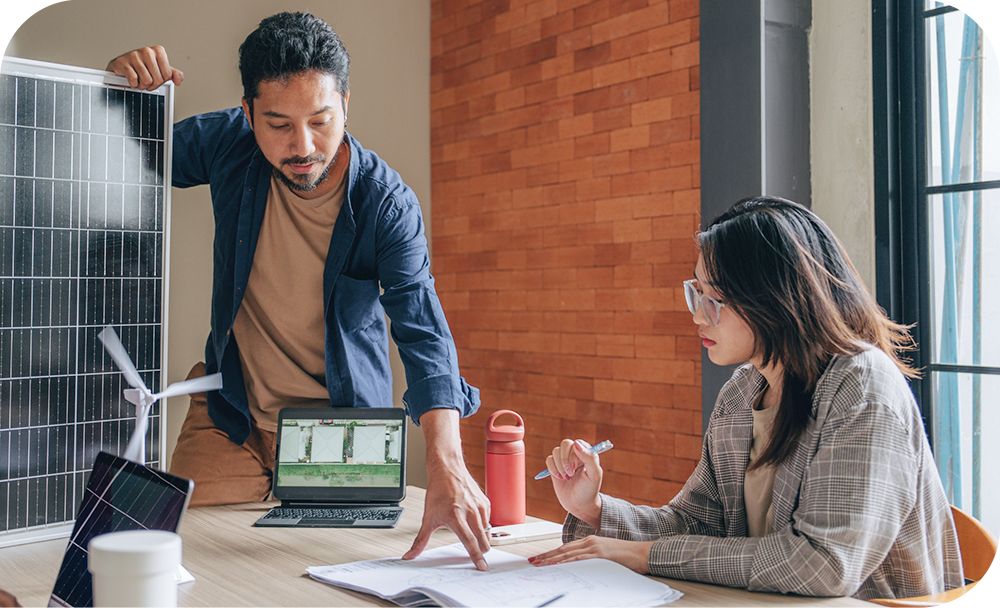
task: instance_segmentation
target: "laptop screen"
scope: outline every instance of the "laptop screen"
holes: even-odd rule
[[[405,481],[405,415],[402,410],[393,408],[322,408],[298,409],[286,408],[280,412],[275,465],[274,494],[278,499],[352,502],[359,501],[401,501]]]

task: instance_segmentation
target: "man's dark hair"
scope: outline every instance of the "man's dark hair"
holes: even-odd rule
[[[337,81],[338,90],[343,96],[348,90],[350,57],[339,36],[326,22],[311,14],[302,12],[283,12],[261,20],[257,29],[250,33],[239,48],[239,64],[245,99],[252,108],[253,100],[257,97],[260,82],[268,80],[283,80],[306,71],[315,70],[333,75]]]

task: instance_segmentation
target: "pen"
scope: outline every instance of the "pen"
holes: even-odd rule
[[[537,605],[536,608],[540,608],[552,605],[552,604],[566,596],[566,593],[561,593]]]
[[[606,440],[592,446],[588,451],[592,454],[600,454],[606,452],[614,447],[610,440]],[[550,472],[547,468],[536,474],[534,478],[536,480],[540,480],[550,476]]]

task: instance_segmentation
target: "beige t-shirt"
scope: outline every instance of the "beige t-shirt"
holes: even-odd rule
[[[325,196],[311,200],[301,199],[280,180],[272,176],[265,213],[246,291],[233,327],[238,346],[250,411],[259,428],[276,432],[278,411],[285,407],[321,407],[330,405],[325,380],[325,332],[323,276],[333,229],[344,199],[346,169],[349,165],[349,146],[343,144],[327,179],[338,180],[338,187]]]
[[[772,464],[746,472],[744,483],[744,495],[749,537],[757,537],[766,535],[771,525],[771,502],[775,468]],[[753,463],[764,449],[769,441],[778,407],[774,406],[766,409],[757,409],[761,406],[759,400],[752,409],[753,433],[749,462]]]

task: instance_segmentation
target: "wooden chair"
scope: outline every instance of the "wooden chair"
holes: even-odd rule
[[[964,575],[969,584],[940,593],[907,598],[875,599],[868,600],[884,606],[897,607],[925,607],[936,606],[953,600],[963,595],[974,586],[985,574],[993,561],[997,551],[997,542],[981,523],[973,517],[953,505],[951,509],[957,533]]]

